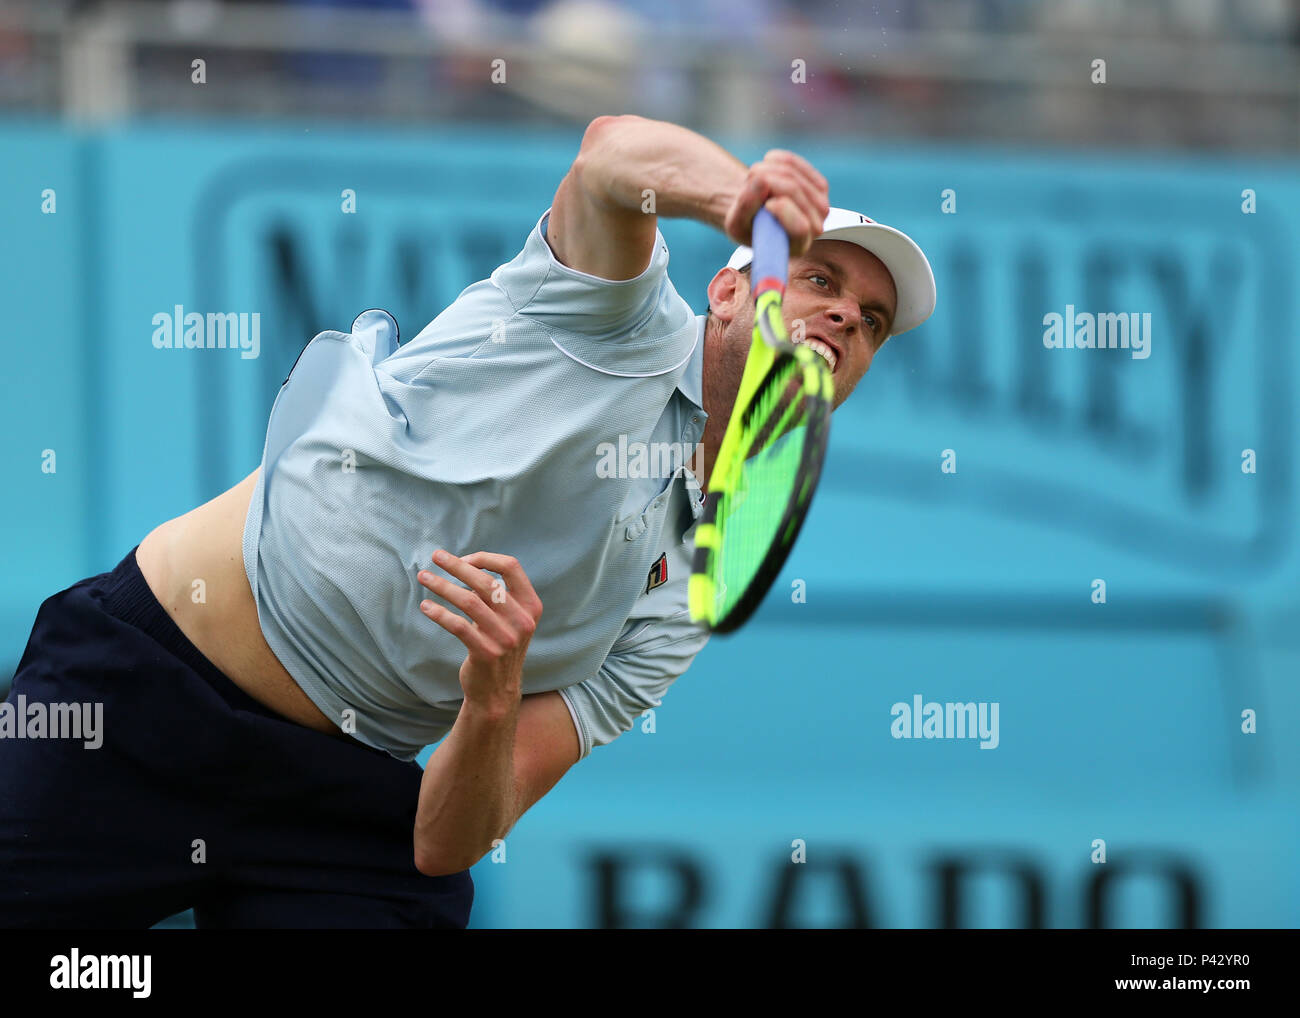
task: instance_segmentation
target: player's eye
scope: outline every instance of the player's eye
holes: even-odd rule
[[[822,285],[829,286],[829,279],[823,275],[817,274],[812,274],[809,278],[815,281],[822,281],[816,285]]]

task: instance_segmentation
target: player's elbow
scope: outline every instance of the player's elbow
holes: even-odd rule
[[[414,859],[415,868],[424,876],[433,877],[451,876],[468,869],[480,860],[486,852],[481,852],[471,859],[466,856],[455,857],[422,850],[417,846]]]
[[[608,134],[611,127],[618,122],[618,116],[610,115],[600,115],[590,121],[585,130],[579,151],[589,151],[597,146],[602,139]]]
[[[471,868],[498,845],[509,831],[505,830],[484,844],[474,844],[468,843],[457,845],[448,844],[438,845],[417,840],[414,846],[414,863],[417,871],[426,876],[436,877],[452,875]]]
[[[433,877],[448,875],[442,869],[434,858],[423,854],[417,848],[414,858],[414,864],[416,869],[422,876]]]
[[[448,876],[461,871],[459,869],[441,864],[437,861],[417,855],[415,861],[415,866],[418,872],[424,876],[433,877]]]
[[[580,149],[580,156],[585,155],[589,156],[607,146],[615,135],[632,123],[641,122],[645,119],[628,113],[627,115],[601,115],[590,121],[584,133]]]
[[[626,133],[633,124],[645,124],[645,118],[630,115],[604,115],[594,118],[586,128],[579,151],[572,165],[572,176],[585,192],[597,196],[603,195],[607,190],[613,178],[620,170],[620,150],[626,155]]]

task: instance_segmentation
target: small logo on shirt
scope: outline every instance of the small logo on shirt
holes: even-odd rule
[[[645,592],[647,594],[652,590],[664,584],[668,578],[668,567],[666,553],[663,553],[649,571],[647,584]]]

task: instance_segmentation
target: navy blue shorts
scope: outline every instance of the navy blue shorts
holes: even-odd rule
[[[25,716],[0,738],[0,928],[145,928],[192,907],[199,928],[465,928],[475,891],[469,871],[429,878],[413,866],[413,829],[422,769],[348,738],[326,736],[284,718],[248,697],[190,643],[156,600],[137,567],[134,548],[111,572],[85,579],[43,601],[9,693],[13,722],[22,703]],[[57,703],[60,725],[47,720],[44,737],[32,737],[39,714],[55,718]],[[73,739],[72,710],[79,710],[86,727]],[[96,705],[102,705],[101,725],[90,739]]]

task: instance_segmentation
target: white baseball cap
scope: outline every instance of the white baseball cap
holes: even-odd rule
[[[817,240],[839,240],[854,243],[875,255],[892,275],[897,293],[897,307],[890,335],[898,335],[923,323],[933,312],[936,302],[936,286],[930,264],[919,246],[907,235],[896,229],[879,223],[860,213],[832,207]],[[736,248],[727,264],[730,269],[742,269],[752,262],[752,249],[746,245]]]

